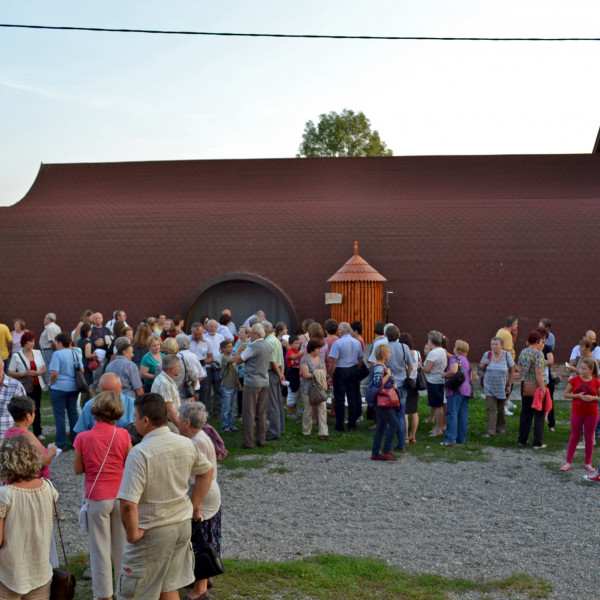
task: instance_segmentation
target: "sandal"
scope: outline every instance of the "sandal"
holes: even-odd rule
[[[408,439],[407,443],[410,444],[416,444],[417,442],[416,438],[408,438]]]
[[[590,464],[585,464],[584,467],[585,470],[589,472],[596,472],[596,468],[595,470]]]
[[[567,463],[564,464],[564,465],[560,467],[560,470],[564,472],[564,471],[568,471],[571,470],[572,466],[571,464]]]

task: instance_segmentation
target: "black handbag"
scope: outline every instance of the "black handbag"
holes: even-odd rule
[[[416,379],[413,379],[407,375],[402,386],[406,389],[410,391],[417,389],[417,383]],[[401,343],[405,368],[407,371],[406,354],[404,348],[404,344]]]
[[[460,362],[460,357],[459,359],[457,355],[456,360],[457,358],[458,371],[450,377],[446,379],[445,383],[447,388],[451,390],[457,390],[465,381],[465,375]]]
[[[196,581],[216,576],[225,573],[225,568],[221,559],[211,545],[207,544],[203,544],[200,546],[194,548],[195,563],[194,570],[194,576]]]
[[[74,575],[70,571],[67,557],[64,545],[56,503],[53,501],[55,516],[64,558],[65,570],[54,567],[51,585],[50,600],[73,600],[75,593],[76,580]],[[51,485],[49,481],[45,480]]]
[[[358,381],[361,381],[365,378],[369,376],[369,369],[365,363],[364,362],[364,361],[362,357],[359,359],[360,363],[357,370],[357,377]]]
[[[32,393],[34,385],[33,382],[33,376],[27,376],[20,379],[20,381],[28,395]],[[18,355],[25,367],[26,371],[30,370],[30,365],[27,364],[24,357],[20,351]]]
[[[423,391],[427,389],[427,381],[424,373],[421,367],[418,367],[417,378],[417,388],[419,391]]]
[[[76,351],[73,350],[74,367],[75,377],[77,388],[79,392],[88,392],[89,390],[88,384],[84,372],[80,371],[78,367],[79,363]]]

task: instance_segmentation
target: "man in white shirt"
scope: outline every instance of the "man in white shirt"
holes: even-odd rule
[[[125,326],[129,326],[126,321],[127,316],[124,310],[118,309],[113,314],[113,318],[106,325],[114,334],[114,328],[115,324],[119,321],[123,322]]]
[[[214,361],[206,365],[206,387],[200,389],[200,399],[213,416],[220,416],[222,407],[220,364],[221,355],[220,344],[225,338],[217,332],[218,324],[216,320],[212,319],[207,322],[207,331],[202,338],[209,344]],[[209,408],[211,390],[213,395],[213,403],[212,408]]]
[[[49,313],[45,316],[44,323],[44,330],[40,336],[39,343],[43,358],[47,367],[49,367],[52,356],[58,348],[55,338],[61,333],[61,328],[56,323],[56,313]],[[50,370],[49,372],[49,368],[43,376],[47,386],[49,385]]]
[[[173,435],[167,427],[167,415],[165,403],[160,395],[150,393],[138,397],[135,402],[135,427],[143,440],[131,450],[127,458],[119,491],[121,518],[126,534],[127,543],[123,556],[119,583],[117,587],[117,599],[122,600],[133,598],[154,598],[162,600],[179,600],[179,589],[194,582],[194,556],[190,545],[191,519],[201,519],[200,507],[212,483],[213,466],[198,450],[192,441],[180,435]],[[188,478],[196,477],[191,500],[188,496]]]
[[[584,338],[591,340],[594,344],[594,348],[592,353],[596,361],[600,362],[600,346],[596,345],[596,335],[595,331],[591,330],[587,330],[584,334]],[[570,357],[570,361],[576,360],[580,358],[581,354],[579,344],[577,344],[572,350]]]

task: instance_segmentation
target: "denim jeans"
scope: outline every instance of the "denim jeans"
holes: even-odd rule
[[[444,438],[445,442],[454,443],[465,443],[467,434],[468,422],[468,418],[469,398],[461,395],[454,395],[447,398],[447,427]]]
[[[390,452],[393,444],[393,440],[398,428],[398,420],[396,416],[396,409],[392,407],[375,407],[377,425],[374,436],[372,452],[372,456],[380,453],[381,447],[381,442],[385,431],[385,436],[383,452],[385,454]]]
[[[234,421],[236,412],[237,398],[237,388],[231,388],[221,387],[222,401],[222,429],[234,427]]]
[[[56,435],[55,442],[57,447],[63,450],[66,448],[66,427],[65,412],[67,416],[68,414],[71,446],[75,439],[76,433],[74,429],[78,419],[77,400],[79,393],[78,391],[66,392],[50,388],[50,395],[56,428]]]
[[[406,423],[405,414],[407,395],[407,390],[404,388],[399,386],[397,390],[400,401],[400,406],[394,409],[395,414],[398,424],[397,435],[398,433],[398,447],[401,449],[406,446]]]

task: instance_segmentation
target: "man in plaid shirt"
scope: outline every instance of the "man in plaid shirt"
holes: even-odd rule
[[[10,400],[16,395],[27,395],[25,389],[19,381],[5,374],[3,361],[0,361],[0,440],[3,440],[6,432],[14,423],[13,419],[8,412],[7,407]]]

